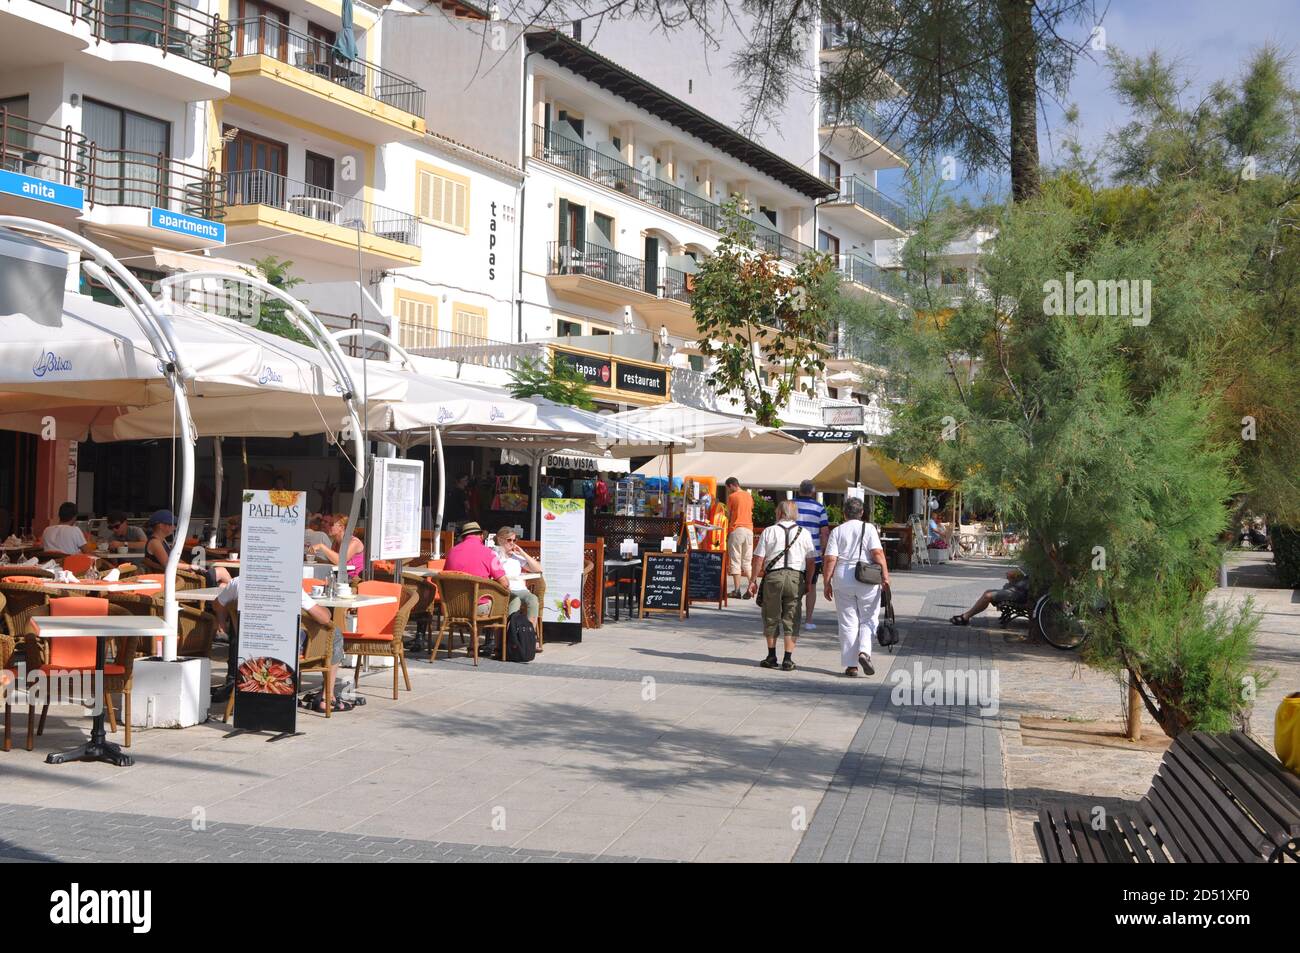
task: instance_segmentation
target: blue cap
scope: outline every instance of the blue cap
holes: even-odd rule
[[[152,514],[148,521],[149,525],[157,525],[161,524],[174,525],[178,522],[173,513],[169,510],[162,509]]]

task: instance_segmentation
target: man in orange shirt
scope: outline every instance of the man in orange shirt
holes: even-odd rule
[[[728,548],[729,576],[732,596],[747,599],[752,598],[749,589],[749,575],[754,552],[753,499],[749,492],[742,489],[736,476],[726,479],[728,520],[729,524]]]

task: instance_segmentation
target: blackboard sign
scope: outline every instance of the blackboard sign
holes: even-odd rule
[[[693,550],[690,555],[688,570],[688,601],[692,603],[699,602],[716,603],[721,610],[726,601],[725,575],[726,571],[726,553],[719,551]]]
[[[688,554],[658,552],[643,554],[642,586],[640,602],[642,619],[650,612],[676,612],[682,619],[688,614],[687,591],[687,578]]]

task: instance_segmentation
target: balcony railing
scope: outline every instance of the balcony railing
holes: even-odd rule
[[[208,219],[220,219],[224,214],[224,197],[220,173],[171,159],[165,155],[126,150],[105,150],[92,143],[89,147],[89,178],[87,192],[87,204],[147,208],[156,207]]]
[[[694,290],[695,276],[670,267],[661,267],[660,272],[661,283],[659,289],[661,296],[689,304]]]
[[[504,370],[513,370],[526,358],[536,359],[545,355],[545,345],[531,342],[517,343],[502,342],[446,330],[437,329],[402,321],[399,339],[405,349],[415,355]]]
[[[708,199],[646,174],[618,158],[588,147],[579,142],[535,123],[534,130],[533,157],[716,232],[720,232],[726,223],[722,207]],[[796,261],[811,247],[783,235],[770,226],[755,222],[755,242],[761,248],[791,261]]]
[[[839,255],[836,259],[836,269],[844,280],[869,288],[882,294],[892,296],[892,282],[889,275],[873,263],[856,255]]]
[[[234,20],[231,25],[234,37],[233,56],[264,55],[294,66],[328,81],[413,115],[423,116],[425,91],[414,82],[361,59],[346,60],[338,55],[327,41],[292,30],[278,19],[267,17]]]
[[[831,203],[851,203],[872,213],[894,225],[901,230],[906,230],[910,224],[907,210],[899,203],[889,198],[859,176],[840,176],[834,183],[839,191],[837,195],[824,201]]]
[[[862,103],[849,103],[837,105],[833,102],[824,101],[822,105],[822,126],[855,127],[860,129],[872,138],[886,145],[892,152],[902,153],[902,145],[896,136],[888,135],[885,123],[872,108]]]
[[[0,108],[0,169],[60,184],[84,187],[89,170],[88,144],[84,135],[73,131],[70,126],[61,128],[32,121],[6,108]]]
[[[89,3],[79,2],[76,6],[83,18],[91,22],[98,39],[113,43],[133,43],[151,46],[216,70],[228,70],[230,63],[230,25],[217,14],[207,14],[174,0],[95,0]]]
[[[646,285],[646,266],[644,261],[592,243],[554,242],[548,244],[548,275],[585,275],[645,293],[655,294],[657,289]]]
[[[314,312],[328,332],[362,329],[379,333],[387,336],[390,330],[389,322],[373,319],[362,319],[355,312],[347,315],[318,311]],[[341,351],[351,357],[362,357],[372,360],[388,360],[389,350],[386,344],[375,342],[372,338],[349,337],[337,343]]]
[[[358,230],[382,238],[407,244],[419,244],[418,221],[416,216],[383,207],[318,186],[291,180],[276,173],[263,170],[243,170],[226,174],[225,199],[227,205],[266,205],[324,222]]]

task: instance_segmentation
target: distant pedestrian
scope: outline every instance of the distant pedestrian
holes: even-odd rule
[[[729,526],[728,545],[729,578],[732,596],[747,599],[751,597],[749,571],[754,552],[753,498],[749,492],[741,488],[738,478],[732,476],[725,481],[727,495],[726,500]]]
[[[874,675],[871,657],[871,648],[879,618],[882,587],[889,585],[889,572],[882,543],[875,527],[864,519],[864,501],[852,497],[846,500],[843,509],[845,521],[831,532],[825,554],[824,595],[833,600],[837,609],[842,663],[847,677],[857,677],[860,667],[866,675]],[[882,586],[858,582],[855,572],[859,562],[875,562],[880,566],[883,577]]]
[[[807,531],[797,524],[798,510],[794,500],[784,500],[778,504],[776,512],[777,522],[763,531],[755,550],[753,561],[753,579],[748,590],[751,595],[762,585],[762,614],[768,655],[760,664],[766,668],[777,668],[776,643],[778,635],[784,636],[784,659],[778,666],[785,671],[795,670],[793,655],[800,629],[801,601],[814,568],[813,544]]]
[[[830,533],[830,524],[826,509],[816,498],[815,483],[811,480],[803,480],[800,485],[795,500],[798,510],[798,524],[808,532],[814,546],[815,566],[814,571],[807,581],[806,614],[804,628],[811,631],[816,629],[813,619],[816,598],[818,578],[823,569],[823,556]]]

